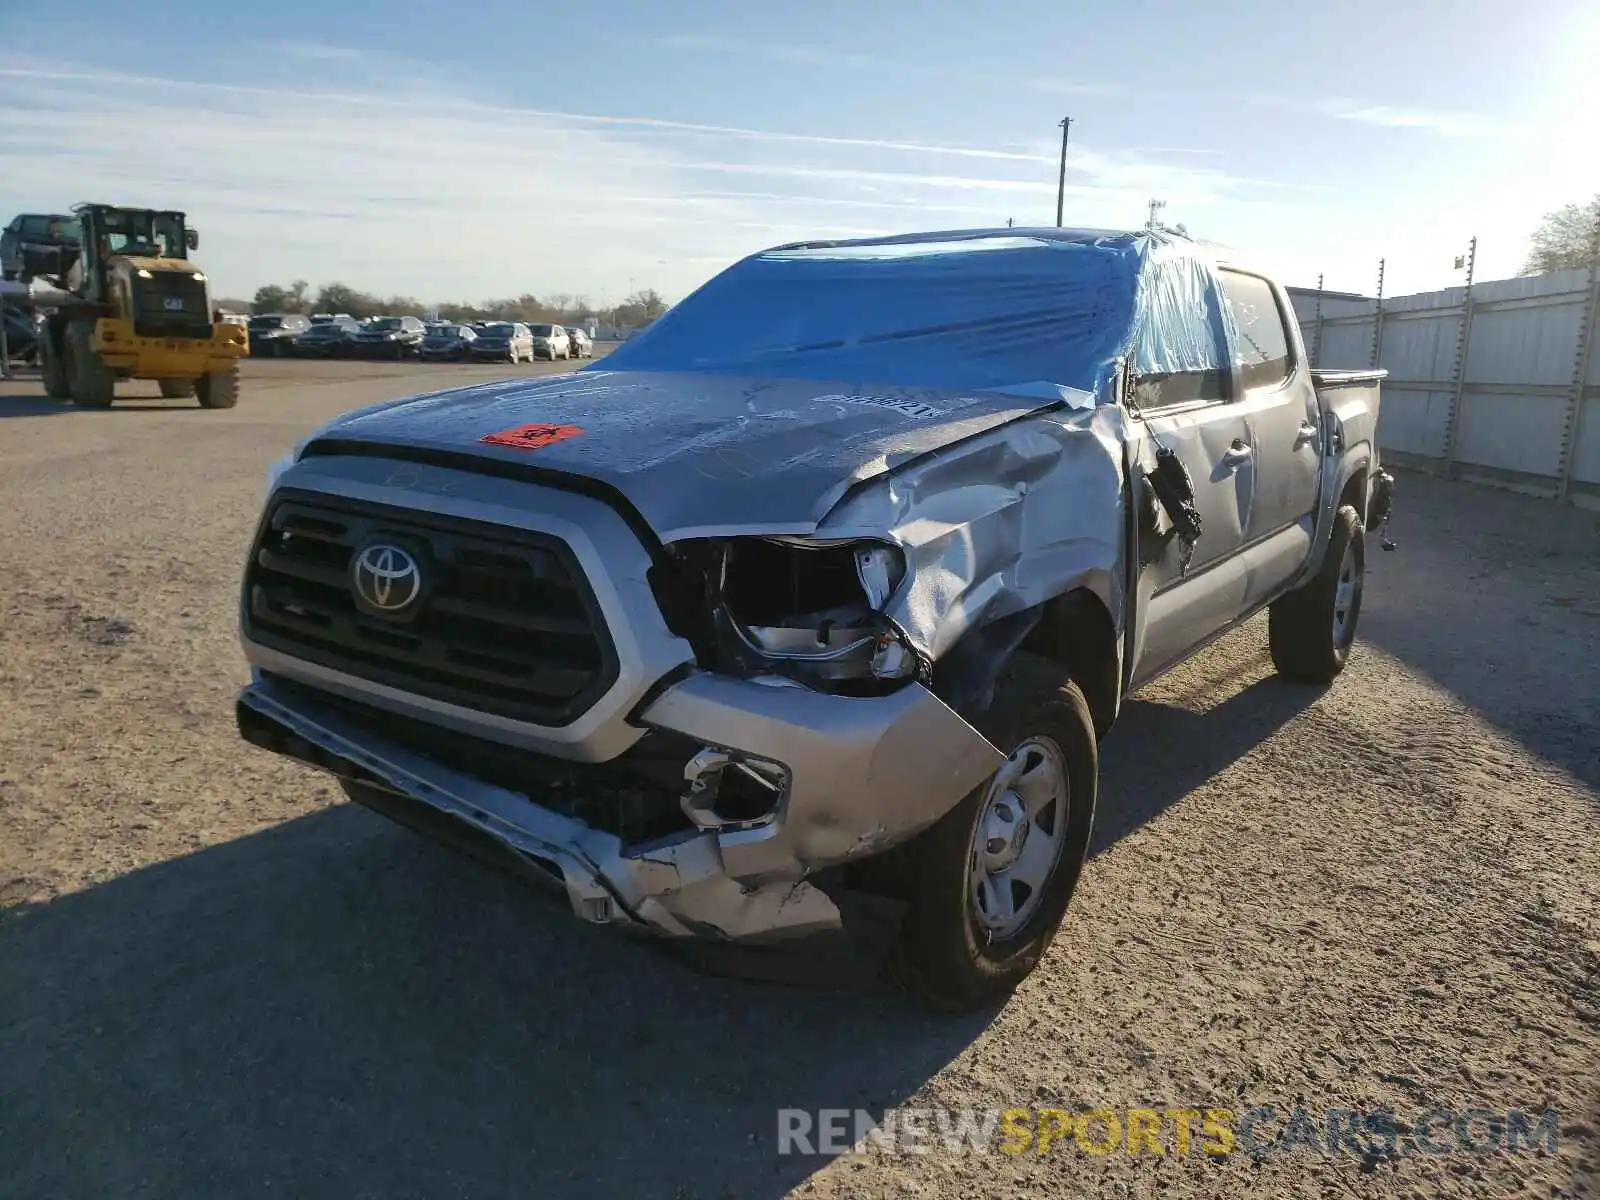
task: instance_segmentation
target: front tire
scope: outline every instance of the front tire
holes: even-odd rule
[[[82,407],[107,408],[114,402],[115,376],[92,347],[93,321],[74,321],[68,326],[66,342],[66,372],[69,392],[73,403]]]
[[[928,830],[900,849],[899,879],[909,905],[894,958],[900,974],[921,999],[942,1012],[967,1012],[1002,1000],[1035,969],[1061,925],[1087,855],[1097,791],[1098,761],[1094,723],[1083,694],[1059,667],[1029,654],[1017,654],[1003,669],[990,707],[973,724],[1009,757],[1000,769]]]
[[[236,406],[239,392],[239,372],[236,365],[231,365],[225,369],[208,373],[195,381],[195,394],[201,407],[208,409],[228,409]]]
[[[1324,562],[1315,578],[1275,602],[1269,609],[1269,645],[1277,673],[1292,681],[1321,685],[1330,684],[1345,667],[1354,641],[1360,612],[1364,578],[1364,532],[1362,519],[1354,507],[1346,505],[1336,511]]]
[[[43,384],[47,395],[52,399],[65,400],[70,398],[70,387],[63,355],[59,348],[58,331],[47,325],[39,330],[37,347]]]

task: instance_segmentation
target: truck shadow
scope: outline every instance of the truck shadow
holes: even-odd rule
[[[1261,678],[1205,712],[1137,697],[1128,699],[1101,749],[1101,781],[1090,857],[1107,849],[1186,797],[1308,709],[1326,690],[1287,683],[1274,675]]]
[[[988,1018],[948,1021],[925,1016],[893,992],[850,998],[701,977],[618,936],[576,925],[559,902],[347,804],[41,905],[0,914],[0,1110],[6,1114],[0,1171],[12,1195],[572,1196],[780,1197],[818,1168],[818,1158],[776,1155],[777,1109],[839,1107],[879,1111],[907,1095],[972,1042]]]
[[[992,1018],[933,1018],[887,987],[850,996],[704,977],[620,937],[574,924],[564,907],[519,882],[345,804],[40,905],[0,915],[0,1102],[7,1115],[0,1170],[25,1195],[294,1195],[783,1196],[819,1167],[820,1157],[777,1155],[777,1109],[844,1108],[877,1113],[900,1102],[969,1046]],[[1206,715],[1135,700],[1107,758],[1107,784],[1097,849],[1133,831],[1301,710],[1316,695],[1264,679]],[[1161,756],[1125,752],[1150,743],[1164,747]]]

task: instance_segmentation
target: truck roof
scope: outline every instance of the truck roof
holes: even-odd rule
[[[1009,391],[1048,399],[1068,390],[1096,394],[1120,358],[1146,373],[1218,370],[1233,333],[1215,273],[1218,251],[1169,230],[1021,229],[1009,227],[912,233],[885,237],[788,243],[750,256],[719,274],[613,353],[607,365],[616,370],[707,372],[899,386]]]

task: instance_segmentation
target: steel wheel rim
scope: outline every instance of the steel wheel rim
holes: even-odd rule
[[[1355,615],[1359,604],[1362,582],[1362,573],[1357,566],[1353,542],[1345,548],[1335,586],[1332,623],[1333,642],[1336,649],[1345,649],[1352,639]]]
[[[1066,836],[1069,788],[1064,755],[1052,738],[1036,736],[1019,743],[996,773],[985,793],[969,842],[966,889],[969,910],[978,930],[994,941],[1014,936],[1037,912],[1061,858]]]

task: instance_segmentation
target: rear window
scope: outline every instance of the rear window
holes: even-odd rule
[[[52,243],[58,243],[76,241],[80,236],[80,225],[75,219],[60,218],[44,216],[24,217],[19,233],[24,240]]]
[[[552,326],[547,324],[541,324],[539,325],[533,325],[529,327],[533,336],[542,337],[547,337],[552,336]]]

